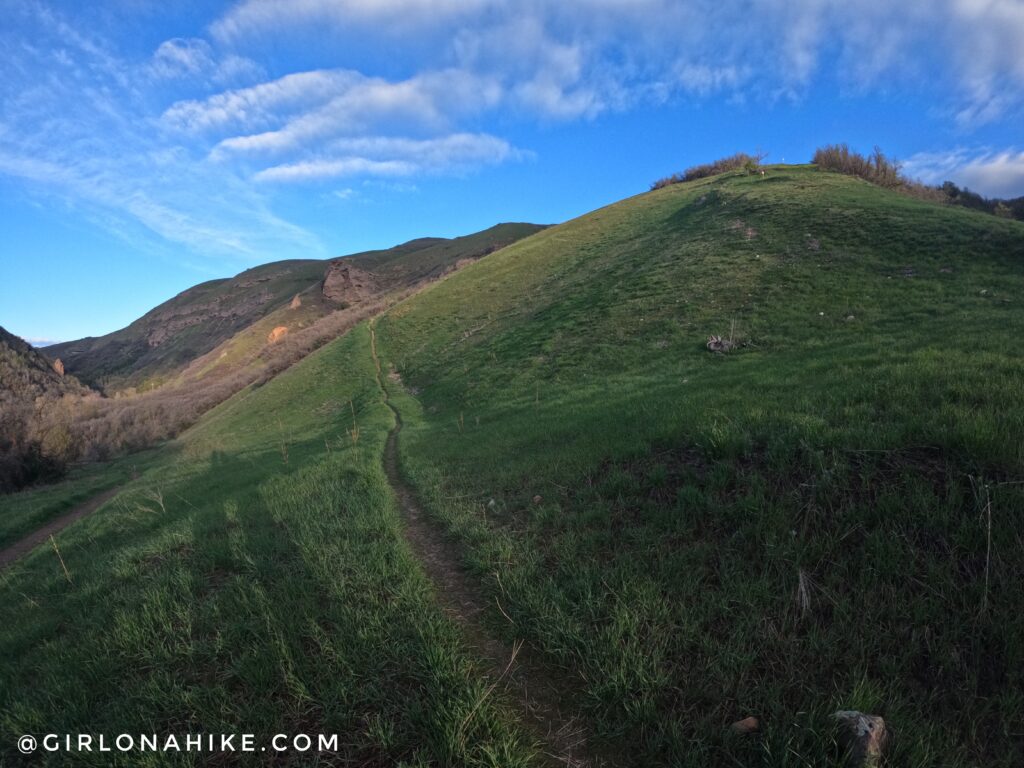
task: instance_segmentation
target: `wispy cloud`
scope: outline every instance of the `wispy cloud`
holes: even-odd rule
[[[330,160],[312,160],[276,166],[258,172],[254,177],[260,181],[303,181],[361,175],[384,176],[399,176],[408,175],[414,172],[415,166],[410,163],[392,160],[380,161],[357,157],[349,157]]]
[[[160,120],[169,127],[188,132],[223,130],[250,130],[282,123],[292,114],[317,107],[340,92],[348,89],[365,78],[357,72],[342,70],[315,70],[291,74],[247,88],[226,91],[203,99],[178,100],[163,112]]]
[[[288,26],[305,25],[325,27],[333,29],[384,23],[391,33],[420,29],[424,25],[440,25],[453,18],[465,18],[495,4],[489,0],[293,0],[289,2],[274,0],[243,0],[210,26],[210,31],[218,39],[229,41],[242,37]]]
[[[82,209],[116,235],[146,248],[150,240],[184,246],[196,256],[268,258],[280,253],[322,254],[324,249],[315,236],[274,214],[267,199],[242,175],[210,164],[203,155],[165,139],[147,112],[147,96],[137,89],[150,78],[200,76],[202,81],[217,70],[216,60],[205,46],[178,39],[160,47],[153,59],[134,62],[119,59],[102,40],[85,36],[51,9],[30,4],[22,9],[19,23],[32,31],[33,46],[18,46],[0,34],[11,67],[0,85],[3,125],[0,135],[0,173],[21,179],[31,190],[57,196]],[[52,71],[51,50],[60,50],[61,75],[39,76]]]
[[[244,81],[254,81],[265,78],[265,69],[250,58],[229,54],[218,57],[209,43],[202,38],[172,38],[161,43],[153,54],[149,69],[156,78],[170,80],[186,78],[192,79],[203,78],[220,87]]]
[[[387,137],[363,137],[336,140],[327,146],[327,155],[312,159],[273,166],[256,173],[255,178],[260,181],[294,182],[353,176],[396,177],[471,169],[483,165],[500,163],[512,158],[521,158],[529,155],[514,148],[506,141],[489,135],[460,133],[427,140]]]
[[[445,70],[423,74],[400,82],[368,77],[349,71],[306,73],[266,84],[268,90],[260,91],[263,86],[232,94],[229,102],[241,101],[250,106],[241,116],[253,116],[258,122],[271,108],[304,102],[315,106],[283,118],[280,110],[276,115],[283,124],[273,130],[229,137],[217,143],[213,156],[222,157],[229,152],[264,153],[282,152],[324,141],[340,135],[365,134],[378,130],[411,129],[434,131],[446,129],[460,116],[481,111],[496,104],[500,95],[500,87],[459,70]],[[222,106],[217,97],[205,104],[192,106],[197,119],[204,120],[208,114],[219,115]],[[230,112],[238,116],[239,110],[235,108]]]
[[[823,72],[852,87],[933,82],[937,73],[948,83],[949,110],[962,128],[973,128],[1019,109],[1024,95],[1024,5],[1018,0],[853,0],[768,0],[756,4],[711,0],[447,0],[243,0],[210,26],[214,38],[236,44],[288,35],[309,39],[405,41],[415,50],[420,70],[438,69],[453,61],[465,70],[501,83],[506,102],[549,118],[572,119],[625,108],[644,98],[699,97],[746,88],[746,95],[770,99],[783,95],[798,98]]]

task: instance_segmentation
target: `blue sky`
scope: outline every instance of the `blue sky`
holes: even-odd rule
[[[992,197],[1024,195],[1024,3],[1019,0],[395,0],[246,0],[235,2],[115,0],[99,3],[0,0],[0,325],[31,340],[65,340],[113,331],[194,283],[281,258],[337,256],[429,235],[456,236],[504,221],[559,222],[643,190],[657,177],[734,151],[766,151],[770,162],[805,162],[819,144],[844,141],[863,151],[879,145],[923,181],[953,180]]]

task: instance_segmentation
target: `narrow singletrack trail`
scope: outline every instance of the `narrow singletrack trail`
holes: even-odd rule
[[[52,535],[57,533],[75,521],[95,511],[119,492],[121,488],[115,487],[96,496],[78,505],[63,515],[55,519],[6,548],[0,551],[0,569],[6,567],[45,541]]]
[[[385,472],[398,500],[405,524],[405,536],[411,548],[434,585],[439,603],[459,626],[468,642],[486,664],[488,673],[495,682],[507,681],[506,692],[521,711],[523,722],[540,742],[550,762],[575,768],[596,768],[614,765],[607,757],[596,755],[588,743],[588,734],[580,721],[572,713],[571,701],[578,696],[580,684],[541,663],[525,645],[510,646],[489,632],[482,623],[482,615],[488,606],[486,601],[464,571],[457,547],[426,518],[411,489],[401,476],[398,463],[398,436],[402,428],[401,414],[390,401],[377,352],[374,324],[371,320],[369,327],[377,381],[384,402],[393,413],[395,424],[388,436],[383,459]]]

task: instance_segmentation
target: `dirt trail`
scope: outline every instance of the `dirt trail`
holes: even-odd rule
[[[116,487],[100,494],[75,507],[70,511],[48,523],[7,548],[0,551],[0,569],[4,568],[48,539],[50,535],[55,534],[77,520],[93,512],[117,494],[122,488]]]
[[[571,700],[578,696],[580,684],[544,665],[524,644],[513,648],[489,633],[482,625],[481,616],[487,608],[487,603],[464,571],[457,547],[427,520],[413,493],[399,473],[397,441],[402,427],[401,415],[390,401],[382,376],[381,365],[377,352],[374,325],[370,322],[371,351],[383,400],[394,415],[395,424],[388,436],[383,461],[388,479],[397,497],[404,517],[406,539],[434,584],[440,604],[460,627],[469,643],[486,663],[493,681],[504,680],[506,693],[519,707],[525,723],[539,740],[551,762],[576,768],[598,768],[612,765],[608,758],[596,756],[587,744],[587,732],[572,712]]]

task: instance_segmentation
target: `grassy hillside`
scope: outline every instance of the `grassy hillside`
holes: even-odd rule
[[[276,754],[267,744],[272,733],[338,734],[338,749],[329,764],[514,766],[527,763],[535,750],[491,693],[456,631],[433,601],[430,589],[398,532],[399,522],[379,458],[392,417],[381,401],[364,327],[320,350],[259,389],[242,392],[149,461],[115,501],[57,536],[70,577],[66,579],[51,547],[39,548],[0,576],[0,762],[19,765],[15,742],[21,733],[71,732],[112,733],[254,733],[267,754],[234,755],[239,764],[301,763],[300,753]],[[171,755],[78,754],[77,765],[181,764]],[[66,765],[67,755],[53,754],[41,764]]]
[[[776,167],[764,177],[731,174],[642,195],[539,234],[471,267],[393,311],[379,322],[381,349],[414,397],[393,389],[407,423],[401,445],[405,470],[438,520],[458,538],[485,591],[503,607],[490,615],[496,629],[524,637],[588,682],[590,715],[609,740],[635,748],[639,764],[823,765],[835,757],[829,713],[852,708],[883,714],[897,732],[892,765],[1017,765],[1024,759],[1019,725],[1024,715],[1021,512],[1024,507],[1024,349],[1024,225],[907,199],[858,180],[801,167]],[[753,713],[765,723],[760,737],[739,739],[726,732],[729,723]],[[711,333],[732,336],[741,346],[728,355],[710,354],[703,343]]]
[[[207,375],[222,358],[221,351],[235,361],[267,343],[267,333],[280,325],[293,329],[303,328],[339,307],[322,296],[320,286],[332,260],[287,260],[264,265],[245,271],[231,279],[213,280],[188,289],[121,330],[105,336],[56,344],[46,350],[51,357],[61,357],[69,371],[89,382],[112,390],[132,386],[149,388],[172,380],[192,362],[220,347],[212,365],[201,366]],[[454,239],[424,238],[381,251],[366,252],[345,257],[347,262],[378,275],[380,291],[395,291],[443,274],[461,261],[475,259],[540,229],[531,224],[501,224],[479,233]],[[290,306],[295,296],[300,296],[301,308]],[[240,333],[243,338],[230,343]]]
[[[766,177],[731,174],[666,187],[545,230],[470,265],[387,311],[374,322],[384,385],[405,426],[397,437],[402,469],[432,521],[454,541],[486,608],[475,621],[510,646],[520,639],[566,678],[569,700],[602,750],[634,765],[838,766],[832,712],[852,708],[884,716],[895,734],[888,765],[920,767],[1019,766],[1024,759],[1024,594],[1020,589],[1024,495],[1024,313],[1024,224],[926,203],[809,167],[768,167]],[[0,578],[0,756],[15,765],[17,735],[44,732],[338,732],[342,748],[324,764],[519,766],[545,763],[502,680],[489,676],[464,631],[447,617],[409,545],[381,462],[391,419],[374,374],[369,331],[363,324],[261,386],[247,388],[145,461],[118,499],[56,537],[71,580],[66,579],[52,549],[38,548]],[[37,500],[36,519],[74,493],[71,485]],[[727,727],[750,714],[762,721],[759,733],[740,737]],[[738,345],[726,355],[706,350],[707,335],[720,333]]]

